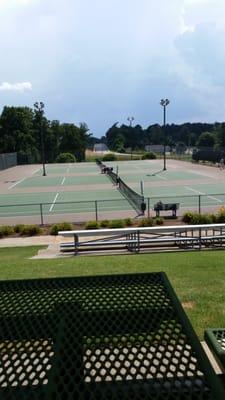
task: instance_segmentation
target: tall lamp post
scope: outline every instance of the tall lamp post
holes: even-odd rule
[[[132,127],[132,124],[135,118],[133,116],[129,116],[127,119],[129,122],[129,126]],[[131,161],[132,159],[132,145],[131,147]]]
[[[35,102],[34,105],[35,110],[38,116],[39,122],[39,128],[41,143],[42,165],[43,163],[43,176],[46,176],[45,159],[45,148],[43,132],[43,123],[44,107],[44,103],[42,102]]]
[[[127,119],[129,122],[129,126],[132,127],[132,124],[134,120],[134,117],[132,116],[130,117],[127,118]]]
[[[164,166],[163,170],[166,170],[166,134],[165,130],[166,126],[166,108],[169,104],[170,102],[167,98],[165,99],[161,99],[160,104],[163,108],[163,118],[164,134],[164,149],[163,153],[164,157]]]

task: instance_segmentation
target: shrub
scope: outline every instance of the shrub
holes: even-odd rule
[[[129,226],[128,227],[133,225],[133,223],[131,219],[132,218],[125,218],[124,220],[125,226]]]
[[[14,232],[14,231],[13,227],[9,226],[2,226],[1,229],[3,236],[8,236],[13,234]]]
[[[99,225],[97,221],[90,221],[85,224],[85,229],[88,229],[86,230],[91,229],[89,230],[94,229],[98,229],[99,227]]]
[[[103,157],[103,161],[116,161],[117,159],[116,155],[113,153],[107,153],[109,154],[105,154]]]
[[[57,224],[55,224],[51,226],[50,230],[49,234],[50,232],[50,235],[57,235],[60,230],[59,225]]]
[[[182,221],[188,224],[192,223],[193,219],[193,215],[194,213],[190,211],[186,212],[183,214]]]
[[[140,227],[144,227],[153,226],[153,218],[144,218],[140,220],[138,226]]]
[[[63,223],[58,223],[51,226],[50,233],[52,235],[57,235],[59,231],[69,231],[73,229],[73,228],[72,224],[71,224],[67,222],[61,222]]]
[[[4,237],[4,233],[3,232],[2,227],[0,227],[0,238],[3,238]]]
[[[125,226],[125,222],[122,220],[119,219],[115,220],[111,220],[109,224],[109,228],[124,228]]]
[[[182,221],[186,223],[195,225],[200,224],[210,224],[214,222],[215,222],[215,216],[212,214],[200,214],[196,212],[188,212],[183,215]]]
[[[109,220],[102,220],[100,223],[100,227],[103,228],[108,228],[109,226]]]
[[[163,225],[164,223],[164,219],[161,217],[156,217],[154,220],[155,224],[158,225]]]
[[[18,224],[14,226],[14,232],[17,233],[21,233],[24,227],[24,224]]]
[[[142,160],[149,159],[156,159],[157,157],[155,153],[153,152],[147,152],[142,155]]]
[[[6,236],[8,236],[14,233],[14,231],[12,227],[10,226],[0,226],[0,238],[2,238]]]
[[[25,235],[32,236],[40,234],[42,231],[40,227],[36,225],[24,225],[24,226],[20,233],[22,234],[20,235]]]
[[[55,162],[60,163],[72,163],[76,162],[76,159],[74,155],[70,153],[60,153],[57,157],[55,161]]]
[[[225,206],[221,207],[216,217],[216,221],[219,223],[224,223],[225,221],[225,207],[223,207]]]

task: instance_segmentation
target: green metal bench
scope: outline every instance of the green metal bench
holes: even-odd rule
[[[0,399],[9,400],[148,400],[220,400],[225,398],[225,393],[205,354],[197,337],[173,289],[164,273],[120,275],[32,280],[0,281]]]
[[[224,370],[225,368],[225,328],[210,328],[212,329],[207,329],[204,334],[205,340],[209,347],[212,351],[223,368]]]
[[[154,205],[154,211],[156,211],[156,217],[160,217],[160,211],[167,211],[171,210],[172,212],[172,217],[176,218],[176,213],[179,208],[180,204],[178,203],[163,203],[160,201]]]

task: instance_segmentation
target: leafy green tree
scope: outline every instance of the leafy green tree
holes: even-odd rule
[[[65,123],[61,125],[61,136],[59,139],[59,151],[62,153],[71,153],[75,156],[78,161],[81,161],[85,159],[85,151],[88,138],[88,134],[87,133],[88,129],[86,125],[87,124],[80,124],[80,128],[72,124]]]
[[[23,157],[27,157],[29,160],[29,162],[35,162],[37,158],[38,153],[34,137],[33,122],[33,112],[31,108],[25,107],[9,107],[5,106],[0,117],[0,152],[18,152],[18,158]]]
[[[163,129],[159,126],[161,125],[156,124],[151,126],[148,129],[148,134],[149,144],[163,144],[164,142],[164,136]]]
[[[55,162],[60,163],[72,163],[76,162],[76,159],[74,155],[70,153],[60,153],[56,158]]]
[[[219,148],[225,148],[225,123],[220,123],[222,124],[216,124],[215,127],[215,131],[216,147]]]
[[[207,132],[203,132],[199,137],[197,142],[197,146],[200,147],[213,147],[215,143],[215,135],[213,133]]]

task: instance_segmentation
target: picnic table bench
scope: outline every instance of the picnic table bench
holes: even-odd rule
[[[112,275],[31,280],[0,281],[0,398],[10,400],[75,400],[103,400],[110,399],[129,400],[161,399],[174,400],[220,400],[225,398],[225,393],[169,281],[164,273],[148,273],[144,274]]]
[[[204,337],[207,344],[213,353],[215,355],[217,360],[224,370],[225,370],[225,328],[210,328],[206,330],[205,329]]]
[[[159,217],[160,215],[160,211],[167,211],[171,210],[172,212],[172,216],[175,217],[176,217],[176,213],[179,208],[180,203],[163,203],[160,201],[154,205],[154,211],[156,211],[156,216]]]

